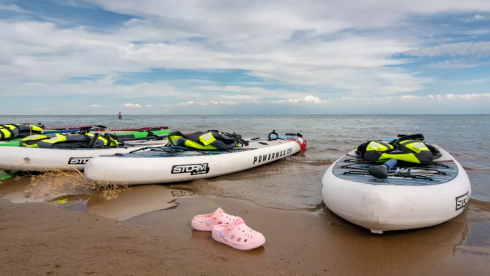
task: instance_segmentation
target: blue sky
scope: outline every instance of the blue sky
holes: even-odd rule
[[[0,0],[0,114],[117,114],[120,110],[124,114],[394,114],[472,114],[490,113],[490,1],[482,0],[378,1],[269,0],[265,1],[189,0],[172,1],[158,0],[28,0],[18,1]]]

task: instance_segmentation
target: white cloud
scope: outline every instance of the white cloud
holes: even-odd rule
[[[462,19],[462,21],[468,23],[477,21],[485,19],[485,17],[479,14],[476,14],[476,15],[470,18]]]
[[[25,17],[0,20],[0,94],[33,95],[57,95],[76,94],[107,95],[116,94],[125,97],[137,97],[158,96],[179,98],[212,105],[211,101],[201,101],[205,92],[212,92],[212,101],[221,102],[287,100],[304,99],[305,95],[313,94],[317,91],[332,91],[356,97],[401,94],[423,89],[432,79],[399,67],[411,60],[391,57],[398,52],[408,56],[465,55],[488,56],[488,42],[447,44],[423,49],[424,42],[421,35],[410,30],[410,17],[449,13],[484,13],[490,11],[490,1],[418,0],[407,2],[382,0],[373,2],[358,0],[353,2],[313,0],[305,1],[198,1],[191,0],[171,1],[150,0],[132,1],[110,0],[85,0],[108,10],[138,17],[110,28],[94,28],[29,20]],[[237,85],[202,85],[198,87],[178,87],[169,82],[119,84],[117,81],[135,72],[160,69],[209,70],[214,71],[239,70],[270,83],[279,84],[288,89],[266,89],[259,87],[241,87]],[[2,6],[0,8],[19,11],[20,7],[14,5]],[[83,81],[72,81],[81,77],[89,77]],[[479,20],[482,15],[477,14],[472,19]]]
[[[0,5],[0,10],[13,11],[18,12],[22,12],[27,13],[29,12],[25,10],[16,5],[12,4],[8,5]]]
[[[174,104],[164,105],[162,106],[166,107],[170,107],[189,106],[197,105],[200,106],[207,106],[226,105],[235,105],[239,104],[239,102],[229,101],[199,101],[197,102],[193,101],[190,101],[186,102]]]
[[[305,103],[315,103],[313,104],[327,103],[327,100],[322,100],[317,97],[309,95],[308,95],[303,98],[292,99],[282,100],[272,101],[272,103],[288,103],[292,104]]]
[[[142,106],[138,104],[127,103],[122,106],[127,107],[135,107],[139,108]]]
[[[244,6],[243,15],[237,17],[231,13],[232,7],[227,4],[220,9],[214,9],[207,3],[196,5],[145,1],[144,7],[167,5],[167,9],[160,9],[158,14],[129,2],[101,2],[100,4],[111,10],[136,14],[144,19],[132,19],[119,28],[109,29],[102,32],[92,32],[90,28],[61,28],[54,23],[29,21],[0,21],[0,39],[3,43],[0,52],[7,59],[0,66],[0,83],[12,82],[14,88],[19,82],[40,83],[50,83],[49,87],[60,88],[58,93],[65,93],[60,86],[52,86],[51,83],[65,83],[69,78],[98,75],[116,75],[129,72],[140,72],[153,68],[208,70],[246,70],[250,75],[273,81],[294,85],[321,86],[328,89],[338,89],[356,93],[400,93],[422,89],[427,80],[400,69],[385,67],[403,64],[406,60],[390,58],[392,54],[413,48],[414,40],[401,40],[399,35],[392,37],[374,32],[368,35],[347,32],[341,35],[329,36],[345,28],[355,28],[356,23],[337,16],[327,20],[314,9],[298,8],[296,3],[281,3],[285,10],[279,11],[271,3],[259,8],[255,3]],[[89,89],[81,88],[76,93],[91,93]],[[324,3],[313,1],[314,6],[324,7]],[[78,86],[87,87],[91,82],[81,82]],[[383,22],[378,22],[371,26],[362,26],[375,28]],[[170,20],[167,13],[171,9],[173,13]],[[288,19],[279,23],[278,19],[283,17]],[[138,96],[142,94],[133,92],[128,94]],[[212,20],[199,20],[202,16]],[[151,88],[143,87],[142,93]],[[345,6],[341,9],[348,11],[349,7]],[[187,13],[194,9],[192,16]],[[296,98],[302,95],[289,95]],[[191,40],[196,37],[203,40]]]
[[[467,101],[472,101],[483,100],[487,101],[490,100],[490,93],[482,93],[480,94],[465,94],[457,95],[453,94],[435,95],[428,95],[427,97],[432,100],[439,101],[462,101],[460,100]]]
[[[146,105],[146,107],[152,108],[154,106],[152,105]]]
[[[480,66],[489,65],[490,63],[490,62],[486,61],[480,61],[476,58],[454,58],[450,59],[436,62],[428,65],[430,66],[430,67],[438,69],[445,68],[443,69],[453,68],[451,69],[467,68],[471,68]]]
[[[475,20],[481,20],[485,18],[485,17],[478,14],[477,13],[474,17]]]
[[[95,108],[107,108],[110,106],[106,106],[94,104],[92,105],[91,105],[88,107]]]
[[[479,42],[465,42],[446,44],[441,45],[432,47],[423,48],[416,50],[411,50],[403,52],[402,55],[411,56],[461,56],[466,55],[471,56],[486,57],[490,55],[490,42],[484,41]]]
[[[255,100],[251,101],[236,101],[232,102],[220,101],[198,102],[191,101],[168,105],[164,105],[164,107],[170,107],[205,106],[211,107],[217,105],[240,105],[244,106],[252,104],[272,104],[277,105],[281,104],[290,105],[301,105],[305,106],[313,104],[318,105],[335,106],[344,105],[346,106],[359,104],[363,105],[380,104],[420,103],[421,102],[427,103],[427,100],[431,100],[439,102],[476,101],[481,100],[490,102],[490,93],[482,93],[478,94],[447,94],[420,96],[410,95],[392,96],[370,97],[345,97],[326,99],[321,99],[314,96],[308,95],[303,98],[292,99],[271,101],[259,101]]]
[[[476,84],[490,82],[490,78],[485,78],[487,79],[473,79],[462,81],[455,82],[458,84],[461,85],[465,85]],[[471,95],[475,95],[473,94],[468,94]]]
[[[24,95],[62,95],[87,94],[95,96],[110,95],[115,95],[134,98],[139,97],[170,97],[183,98],[200,96],[196,93],[190,92],[185,94],[170,83],[164,82],[153,82],[151,83],[143,82],[132,84],[116,84],[119,79],[113,76],[107,76],[99,79],[68,83],[64,82],[48,81],[37,80],[39,81],[23,82],[19,83],[12,80],[7,80],[0,83],[0,96],[14,94],[19,96]],[[0,80],[3,78],[0,75]]]

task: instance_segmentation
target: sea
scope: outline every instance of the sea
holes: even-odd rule
[[[314,210],[322,208],[321,185],[321,177],[330,164],[347,152],[355,148],[362,143],[374,139],[394,137],[400,134],[423,134],[427,141],[443,147],[459,161],[468,173],[472,188],[471,199],[484,203],[490,202],[490,115],[316,115],[294,116],[243,116],[229,115],[217,116],[131,115],[123,114],[123,119],[119,120],[116,113],[114,116],[100,115],[0,116],[0,123],[41,123],[47,126],[102,125],[112,128],[154,126],[167,126],[172,130],[178,130],[186,133],[195,131],[216,130],[240,134],[244,137],[254,137],[267,135],[274,130],[279,134],[292,133],[300,133],[307,141],[307,150],[290,158],[251,170],[212,179],[172,185],[198,193],[235,198],[251,201],[264,207],[295,210]]]

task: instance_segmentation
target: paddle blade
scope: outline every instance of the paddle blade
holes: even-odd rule
[[[372,166],[368,169],[368,173],[373,176],[380,179],[384,179],[388,178],[388,172],[386,166],[382,165],[378,166]]]

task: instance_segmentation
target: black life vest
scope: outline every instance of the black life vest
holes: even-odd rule
[[[38,148],[91,148],[114,147],[118,145],[118,141],[116,136],[108,134],[88,133],[81,134],[77,133],[78,134],[65,134],[43,135],[38,135],[30,136],[22,140],[21,146],[25,147]]]
[[[35,134],[42,134],[43,132],[42,128],[35,126],[31,125],[11,124],[2,124],[4,125],[0,125],[0,141],[3,140],[10,140],[14,138],[27,136]]]
[[[197,132],[187,135],[184,134],[179,131],[172,132],[167,136],[167,140],[170,145],[188,147],[201,150],[227,150],[239,146],[248,145],[248,142],[242,139],[240,135],[233,133],[234,134],[225,133],[212,130],[214,131],[202,132]]]
[[[355,151],[358,157],[369,162],[383,163],[391,159],[418,164],[426,165],[432,163],[434,159],[440,157],[439,151],[433,146],[423,142],[424,138],[420,133],[415,135],[407,135],[390,142],[384,141],[369,141],[360,145]]]

